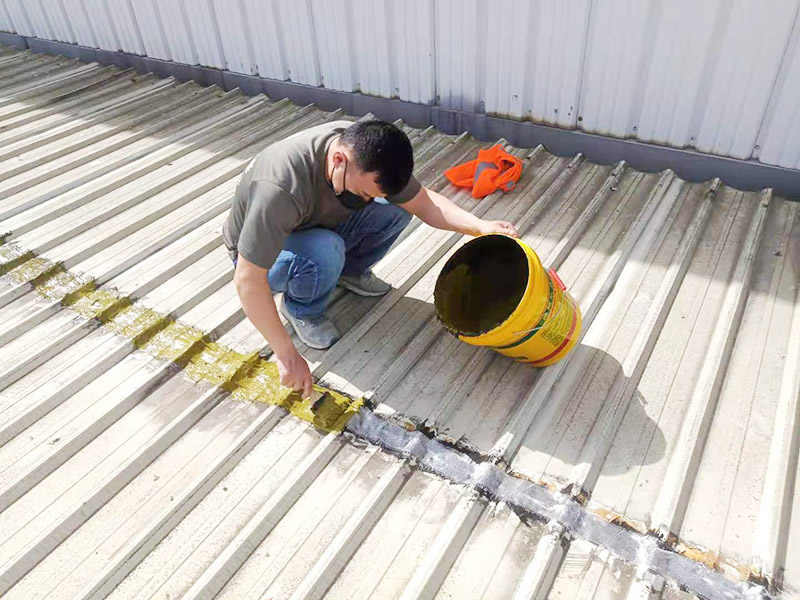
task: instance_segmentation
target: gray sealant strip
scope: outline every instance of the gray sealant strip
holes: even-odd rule
[[[345,430],[356,437],[374,444],[395,455],[416,461],[420,468],[453,482],[474,488],[493,500],[504,502],[524,514],[560,524],[569,533],[607,549],[623,560],[674,581],[696,595],[712,600],[763,599],[773,598],[762,587],[755,584],[734,581],[717,572],[670,549],[659,546],[656,538],[639,534],[598,518],[568,496],[551,491],[541,486],[510,475],[490,462],[477,463],[466,454],[427,437],[419,431],[410,431],[363,408],[349,422]]]

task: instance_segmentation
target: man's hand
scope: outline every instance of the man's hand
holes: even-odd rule
[[[507,221],[487,221],[483,220],[481,223],[480,233],[484,235],[487,234],[502,234],[516,238],[520,237],[514,225]]]
[[[303,394],[304,398],[310,397],[312,390],[311,374],[307,362],[296,350],[289,335],[280,320],[271,290],[268,284],[268,271],[252,263],[240,254],[234,276],[234,283],[245,313],[249,319],[269,344],[276,358],[281,383]]]
[[[286,356],[276,356],[276,362],[278,369],[281,384],[292,389],[301,394],[303,398],[307,398],[311,396],[312,390],[312,380],[310,370],[307,362],[299,353],[296,349],[292,348],[293,352],[291,352]]]

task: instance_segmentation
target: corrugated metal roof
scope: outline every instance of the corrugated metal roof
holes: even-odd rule
[[[0,531],[0,582],[5,598],[200,598],[216,590],[221,598],[591,598],[688,597],[671,583],[616,558],[612,553],[446,481],[349,436],[326,433],[270,404],[241,401],[191,371],[214,366],[168,362],[141,340],[174,319],[219,351],[269,353],[238,303],[220,231],[238,175],[252,155],[271,141],[341,114],[126,72],[0,48],[0,245]],[[547,266],[556,266],[585,313],[585,338],[568,360],[538,371],[458,342],[436,323],[431,295],[440,266],[464,238],[414,222],[376,270],[396,288],[377,301],[337,291],[330,314],[346,334],[329,352],[300,348],[323,380],[355,394],[371,392],[376,414],[430,434],[478,458],[492,457],[518,476],[574,496],[593,513],[629,529],[663,534],[667,545],[735,580],[758,572],[800,590],[800,501],[796,495],[800,366],[800,218],[797,205],[765,193],[741,192],[712,182],[688,184],[668,172],[652,173],[551,155],[544,149],[511,149],[527,163],[515,192],[478,201],[445,185],[442,170],[475,154],[481,141],[406,128],[415,147],[418,177],[480,216],[513,220]],[[113,328],[83,317],[79,290],[94,282],[93,303],[131,298],[134,306]]]

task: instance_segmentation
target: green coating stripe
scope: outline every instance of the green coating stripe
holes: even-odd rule
[[[501,350],[513,348],[525,342],[535,335],[542,327],[552,307],[554,300],[554,289],[552,281],[548,275],[549,291],[547,304],[541,318],[534,328],[521,338],[519,340],[508,345],[500,346],[491,346],[489,347],[495,350]]]

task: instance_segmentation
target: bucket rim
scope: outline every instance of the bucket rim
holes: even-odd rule
[[[527,266],[529,262],[528,252],[526,250],[527,244],[518,238],[502,233],[481,234],[466,242],[453,253],[442,268],[437,278],[434,288],[434,308],[437,319],[445,329],[455,336],[461,338],[475,338],[490,334],[498,329],[520,309],[520,301],[505,318],[488,329],[480,332],[463,332],[453,327],[442,317],[437,301],[441,276],[459,255],[468,247],[483,239],[494,237],[512,240],[516,249],[520,252],[526,263],[526,280],[522,294],[523,298],[531,284],[531,269]]]

